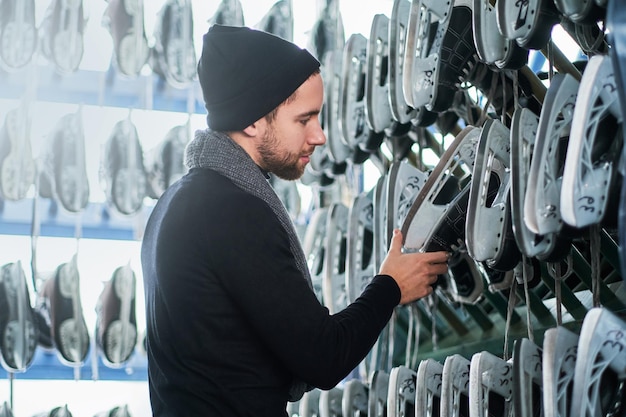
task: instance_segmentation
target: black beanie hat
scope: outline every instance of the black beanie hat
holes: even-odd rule
[[[281,38],[263,31],[240,27],[213,25],[203,37],[203,49],[198,65],[198,75],[208,113],[207,117],[209,128],[215,131],[237,131],[245,128],[272,111],[286,99],[319,68],[320,64],[309,52]]]

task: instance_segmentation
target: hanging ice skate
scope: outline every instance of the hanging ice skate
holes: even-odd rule
[[[65,115],[58,121],[54,129],[47,138],[46,148],[42,157],[38,188],[41,197],[57,199],[67,211],[75,213],[84,209],[88,203],[90,190],[87,177],[85,143],[82,114],[82,109],[78,109],[77,112]]]
[[[470,367],[470,383],[469,387],[470,407],[470,416],[479,416],[492,415],[496,416],[509,417],[514,415],[512,399],[513,389],[513,377],[512,364],[488,352],[484,351],[476,353],[472,357]]]
[[[324,69],[325,79],[327,80],[325,90],[326,97],[322,109],[325,121],[325,130],[329,155],[333,165],[341,164],[345,164],[347,160],[351,158],[355,150],[347,141],[344,137],[341,122],[341,105],[343,89],[344,88],[342,75],[343,67],[343,50],[327,51]]]
[[[184,154],[185,148],[190,140],[189,124],[175,126],[170,129],[163,140],[146,154],[146,170],[148,186],[147,193],[150,198],[158,199],[169,186],[178,180],[187,173],[188,169],[184,163]]]
[[[555,7],[555,0],[529,0],[525,1],[505,0],[498,0],[497,5],[497,16],[498,28],[500,32],[506,39],[515,40],[519,46],[528,49],[541,49],[547,44],[550,38],[552,27],[559,22],[560,17]]]
[[[289,41],[293,42],[294,22],[292,0],[278,0],[263,17],[259,23],[257,23],[256,28],[275,35]]]
[[[403,92],[402,86],[405,69],[405,59],[404,61],[409,16],[411,4],[409,0],[394,0],[389,26],[389,87],[388,91],[391,113],[394,120],[400,124],[406,124],[416,117],[417,113],[415,109],[409,106]]]
[[[416,381],[415,415],[427,417],[440,417],[441,396],[442,384],[443,365],[433,359],[427,359],[420,362],[417,372]]]
[[[208,20],[211,25],[215,24],[231,26],[244,26],[245,22],[242,5],[239,0],[222,0],[213,16]]]
[[[348,305],[348,297],[346,289],[346,277],[345,273],[346,265],[346,250],[348,231],[348,215],[349,209],[342,203],[333,203],[329,208],[328,218],[326,222],[325,255],[323,268],[324,272],[322,283],[322,287],[324,304],[329,310],[330,314],[338,313]]]
[[[344,383],[342,402],[342,416],[363,416],[367,415],[368,405],[368,391],[366,385],[358,379],[353,379]]]
[[[388,242],[386,238],[387,218],[387,210],[386,199],[388,183],[388,173],[384,173],[378,180],[374,188],[373,203],[373,231],[374,229],[373,244],[374,248],[373,251],[374,267],[375,271],[379,271],[388,250]]]
[[[589,1],[569,0],[554,0],[555,6],[562,15],[568,19],[574,22],[586,24],[592,24],[601,19],[606,14],[606,0],[593,0]]]
[[[387,403],[389,384],[389,374],[383,370],[375,369],[371,374],[368,380],[369,384],[368,405],[367,415],[371,417],[383,417],[387,415]]]
[[[391,241],[393,230],[401,228],[414,202],[427,180],[428,174],[413,166],[405,160],[392,163],[387,174],[388,180],[385,199],[387,209],[386,224],[383,236],[388,247]]]
[[[96,307],[97,316],[96,327],[96,343],[102,355],[104,363],[111,367],[120,367],[129,360],[134,350],[137,340],[137,330],[135,304],[136,296],[136,276],[128,263],[127,265],[116,268],[111,278],[105,285],[98,299]]]
[[[36,168],[32,153],[30,132],[31,126],[30,103],[28,99],[23,99],[19,107],[9,110],[5,116],[4,123],[0,132],[0,196],[6,200],[16,201],[24,199],[29,189],[34,183],[36,172]]]
[[[610,45],[609,52],[614,70],[615,81],[622,111],[626,111],[626,66],[621,57],[626,56],[626,33],[622,23],[626,18],[626,8],[620,6],[618,1],[612,0],[607,3],[607,8],[606,29],[612,34],[608,37]],[[626,258],[625,254],[626,248],[626,181],[622,181],[622,186],[620,191],[618,221],[618,241],[620,249],[620,267],[622,278],[626,280]],[[626,175],[626,167],[620,164],[619,169],[622,177]],[[621,159],[626,161],[626,146],[623,146]],[[625,140],[626,131],[622,128],[622,140]]]
[[[564,161],[564,154],[567,147],[579,83],[570,75],[557,73],[553,78],[541,112],[533,156],[529,173],[524,204],[524,218],[527,228],[538,235],[561,232],[563,225],[560,210],[560,203],[562,183],[562,168]]]
[[[471,125],[462,130],[444,153],[415,199],[402,225],[403,243],[405,249],[411,251],[437,251],[442,250],[451,252],[452,256],[448,263],[450,276],[454,280],[452,297],[459,301],[473,304],[482,291],[483,282],[473,260],[467,254],[465,243],[465,225],[470,184],[468,180],[474,165],[477,144],[482,130]]]
[[[190,86],[196,77],[197,71],[197,62],[193,38],[193,12],[191,0],[168,0],[159,12],[154,31],[155,42],[152,52],[151,63],[154,71],[166,80],[171,87],[182,89]]]
[[[537,234],[528,228],[524,219],[524,210],[525,196],[528,191],[528,177],[530,170],[539,123],[539,118],[531,110],[524,108],[519,108],[513,113],[511,129],[511,214],[513,231],[518,247],[526,256],[541,259],[545,259],[551,256],[555,251],[560,253],[559,248],[563,247],[567,249],[566,242],[560,242],[555,232],[544,235]]]
[[[116,406],[112,408],[109,410],[99,413],[98,413],[93,417],[131,417],[131,415],[127,405],[122,405],[124,406]]]
[[[492,5],[488,0],[474,0],[472,19],[474,39],[477,53],[482,62],[503,69],[517,70],[523,67],[528,61],[528,49],[520,47],[516,42],[514,38],[508,38],[502,35],[498,28],[497,11],[498,4],[506,0],[496,0],[496,4]]]
[[[47,279],[39,290],[39,297],[36,308],[36,312],[43,321],[49,325],[48,334],[41,335],[52,342],[51,346],[43,346],[56,349],[60,360],[70,366],[82,366],[90,347],[90,339],[87,327],[83,316],[80,289],[80,277],[77,264],[76,254],[69,262],[61,264],[57,267],[53,276]]]
[[[342,50],[346,42],[343,21],[339,6],[339,0],[322,0],[323,5],[311,30],[307,48],[322,64],[325,62],[327,53],[337,50]]]
[[[150,50],[145,32],[144,19],[144,11],[143,0],[108,0],[108,4],[103,16],[102,24],[109,32],[112,37],[114,46],[114,62],[118,71],[125,76],[134,77],[139,75],[141,70],[148,61]]]
[[[322,283],[324,279],[324,272],[325,258],[327,255],[325,251],[325,246],[327,230],[327,222],[329,211],[329,207],[321,207],[314,211],[307,227],[303,243],[303,248],[307,261],[311,276],[313,289],[319,301],[323,303],[323,298]]]
[[[147,181],[142,147],[138,137],[137,129],[129,117],[116,123],[111,134],[105,144],[101,158],[100,177],[107,199],[118,212],[124,215],[129,215],[137,213],[143,205],[143,201],[147,194]]]
[[[432,244],[432,250],[449,250],[464,245],[465,226],[463,221],[461,227],[451,219],[450,224],[458,228],[456,236],[445,236],[450,239],[440,239],[436,234],[438,227],[445,221],[446,213],[462,199],[466,201],[469,190],[469,184],[466,179],[472,172],[476,154],[476,148],[480,137],[481,129],[469,125],[459,133],[441,157],[440,161],[431,172],[427,180],[416,197],[413,204],[407,214],[402,226],[403,240],[404,247],[413,251],[424,251]],[[460,214],[465,218],[466,206]]]
[[[274,175],[272,175],[269,180],[272,187],[283,204],[292,221],[296,222],[301,212],[301,197],[296,182],[282,179]]]
[[[3,417],[14,417],[14,415],[12,411],[11,407],[5,400],[0,407],[0,416]]]
[[[488,119],[483,126],[476,153],[467,206],[467,218],[465,228],[467,249],[471,257],[478,262],[485,262],[488,267],[500,271],[508,271],[513,269],[521,259],[521,254],[515,242],[511,224],[509,191],[510,187],[510,169],[511,165],[510,142],[510,132],[499,120]]]
[[[85,17],[83,0],[66,1],[60,0],[52,0],[47,9],[41,28],[41,48],[43,53],[54,65],[59,74],[69,74],[77,71],[82,60],[84,51],[84,32],[87,21]]]
[[[320,416],[320,398],[321,390],[317,389],[310,390],[312,391],[305,392],[303,396],[299,402],[299,415],[302,417],[315,417]]]
[[[0,5],[0,67],[8,72],[14,72],[23,68],[32,61],[37,45],[37,31],[35,19],[35,0],[1,0]]]
[[[470,361],[458,354],[454,354],[445,358],[442,374],[441,399],[440,415],[444,416],[469,417],[469,395],[470,373]]]
[[[564,327],[559,326],[545,331],[544,336],[542,358],[543,367],[542,378],[543,405],[545,417],[565,417],[571,415],[572,393],[578,346],[578,335]]]
[[[369,283],[375,274],[373,254],[374,246],[373,202],[374,188],[368,192],[364,192],[356,196],[349,209],[348,218],[348,229],[347,252],[346,256],[347,260],[346,267],[346,287],[348,303],[353,303],[363,291]]]
[[[526,338],[515,340],[513,359],[513,402],[516,417],[532,417],[541,415],[543,410],[542,383],[542,350],[533,342]]]
[[[387,401],[387,417],[399,417],[411,415],[414,413],[416,389],[416,378],[417,376],[415,371],[403,366],[392,368],[389,377],[389,385]]]
[[[3,368],[8,372],[24,372],[29,368],[33,361],[38,340],[37,327],[36,321],[30,300],[29,290],[26,282],[26,278],[20,261],[3,265],[0,271],[0,358]]]
[[[367,56],[366,57],[368,40],[362,34],[353,34],[348,39],[343,51],[342,71],[339,79],[340,89],[338,108],[338,116],[339,127],[344,143],[350,148],[356,150],[366,150],[370,132],[366,121],[365,104],[365,87]]]
[[[365,92],[365,109],[368,125],[374,132],[380,133],[391,126],[393,119],[390,106],[389,95],[389,51],[390,47],[389,42],[389,18],[383,14],[376,14],[373,19],[367,49],[367,62]],[[370,149],[375,150],[378,146],[375,147],[371,146]]]
[[[564,222],[574,227],[579,228],[601,223],[608,211],[612,212],[607,218],[609,224],[613,223],[615,201],[610,192],[616,184],[620,184],[616,176],[619,172],[615,169],[622,152],[623,140],[622,111],[617,94],[617,89],[611,59],[607,56],[596,55],[590,58],[582,77],[573,113],[569,138],[563,173],[560,199],[561,215]]]
[[[595,417],[611,415],[623,415],[626,411],[626,405],[623,400],[626,393],[626,323],[613,313],[605,308],[593,308],[587,312],[581,328],[577,354],[572,395],[571,417]]]
[[[342,400],[344,392],[343,388],[335,387],[328,390],[324,390],[320,393],[319,406],[319,417],[333,417],[342,415]]]
[[[69,409],[67,405],[56,407],[53,408],[49,411],[35,414],[33,417],[71,417],[73,416]]]
[[[416,25],[415,32],[417,37],[414,41],[415,55],[412,66],[411,81],[411,89],[407,88],[407,92],[411,91],[412,101],[415,107],[424,106],[428,110],[435,112],[445,112],[451,107],[459,85],[467,76],[472,66],[477,60],[471,24],[472,18],[472,0],[459,0],[444,2],[436,0],[413,0],[413,6],[411,12]]]

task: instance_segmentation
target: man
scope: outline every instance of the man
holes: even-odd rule
[[[296,401],[311,387],[330,389],[346,376],[368,353],[396,306],[428,295],[437,276],[447,271],[447,253],[404,254],[401,250],[401,235],[397,230],[381,270],[357,301],[333,316],[320,304],[312,290],[307,263],[291,220],[267,180],[269,172],[287,179],[300,178],[316,146],[322,145],[326,140],[318,119],[324,96],[318,61],[306,51],[278,37],[256,30],[215,25],[204,36],[198,74],[208,112],[208,131],[198,131],[185,152],[189,173],[169,188],[159,199],[148,222],[142,246],[142,262],[145,284],[150,398],[154,416],[285,416],[287,400]]]

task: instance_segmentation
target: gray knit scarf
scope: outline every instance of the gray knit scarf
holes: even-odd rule
[[[292,221],[288,214],[286,209],[261,170],[246,152],[226,134],[209,130],[197,130],[195,134],[195,138],[188,144],[185,153],[185,163],[188,168],[207,168],[215,171],[229,179],[237,186],[243,190],[265,201],[270,207],[289,236],[290,247],[297,266],[312,290],[311,277],[304,252]],[[290,389],[290,401],[298,401],[304,393],[312,388],[303,382],[294,381]]]

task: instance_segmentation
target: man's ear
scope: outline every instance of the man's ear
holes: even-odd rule
[[[265,118],[263,116],[262,118],[254,122],[250,125],[243,129],[243,132],[247,135],[251,137],[255,137],[263,134],[263,129],[265,128],[266,122]]]

